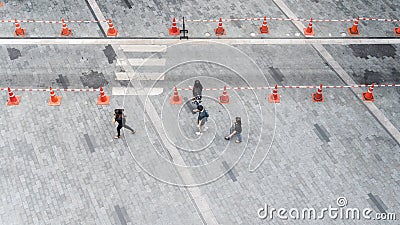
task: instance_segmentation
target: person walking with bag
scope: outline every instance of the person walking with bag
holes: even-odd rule
[[[209,116],[208,112],[205,110],[204,106],[198,104],[197,109],[193,110],[193,112],[197,112],[199,113],[198,115],[197,124],[196,124],[199,130],[200,131],[196,132],[196,135],[200,135],[209,128],[205,126],[205,122],[206,123]]]
[[[195,81],[192,92],[193,92],[193,94],[192,103],[196,105],[196,107],[200,105],[202,101],[202,93],[203,87],[200,82],[199,80],[195,80]]]
[[[114,124],[116,122],[118,123],[117,130],[117,136],[113,137],[116,139],[120,138],[120,131],[123,127],[131,131],[132,134],[136,133],[135,132],[135,130],[130,127],[131,126],[126,125],[126,117],[123,112],[123,109],[115,109],[114,112],[114,118],[113,120]]]
[[[238,139],[234,142],[238,143],[241,143],[242,141],[242,134],[241,136],[242,130],[241,123],[241,119],[240,117],[236,117],[230,129],[230,134],[224,138],[226,139],[224,140],[230,140],[235,134],[237,138]]]

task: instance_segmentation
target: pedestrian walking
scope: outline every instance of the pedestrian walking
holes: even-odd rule
[[[229,140],[234,136],[236,135],[237,139],[235,142],[237,143],[241,143],[242,141],[242,134],[241,119],[240,117],[236,117],[232,124],[232,125],[230,129],[230,134],[224,138],[226,139],[224,140]]]
[[[126,125],[126,115],[122,112],[125,110],[121,109],[115,109],[114,112],[114,117],[113,121],[114,123],[116,122],[118,123],[117,130],[117,136],[113,137],[116,139],[120,138],[120,131],[123,127],[131,131],[132,134],[136,133],[135,132],[135,130],[130,127],[131,126]]]
[[[195,81],[192,92],[193,92],[193,94],[192,103],[196,105],[196,107],[200,105],[202,101],[202,93],[203,87],[200,82],[199,80],[195,80]]]
[[[205,126],[205,125],[209,116],[209,115],[204,106],[200,105],[199,105],[196,107],[198,108],[192,111],[200,113],[198,115],[197,124],[196,124],[199,130],[200,131],[196,132],[196,135],[200,135],[209,128]]]

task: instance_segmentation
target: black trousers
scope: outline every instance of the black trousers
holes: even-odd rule
[[[120,137],[120,131],[123,127],[133,132],[135,131],[132,129],[132,128],[125,124],[121,125],[123,124],[118,124],[117,129],[117,136]]]

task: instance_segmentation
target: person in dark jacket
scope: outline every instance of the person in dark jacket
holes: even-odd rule
[[[114,114],[114,120],[113,121],[118,123],[117,130],[117,136],[113,137],[116,139],[120,138],[120,131],[123,127],[131,131],[132,134],[136,133],[135,132],[135,130],[130,127],[131,126],[126,125],[126,117],[123,112],[123,109],[115,109]]]
[[[192,92],[193,92],[193,94],[192,103],[196,105],[196,107],[200,105],[202,101],[202,93],[203,87],[200,82],[199,80],[195,80],[195,81]]]
[[[242,131],[241,122],[241,118],[237,116],[233,122],[232,127],[230,129],[230,134],[224,138],[227,140],[230,140],[235,134],[237,138],[236,143],[241,143],[242,141],[242,134],[241,136]]]

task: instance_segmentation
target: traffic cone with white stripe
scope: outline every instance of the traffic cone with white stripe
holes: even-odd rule
[[[22,97],[18,96],[15,96],[11,89],[9,88],[11,87],[8,87],[8,91],[9,97],[7,104],[8,106],[12,106],[19,105],[20,99]]]
[[[15,37],[22,37],[26,36],[26,29],[22,29],[20,25],[16,19],[15,20],[15,24],[16,28],[14,34]]]
[[[267,20],[265,15],[264,17],[263,23],[262,25],[259,29],[259,33],[262,34],[268,34],[270,33],[269,28],[267,25]]]
[[[394,32],[396,36],[400,36],[400,26],[399,24],[398,28],[394,28]]]
[[[64,19],[62,19],[62,30],[60,35],[63,36],[72,36],[72,29],[68,28],[65,22],[64,23]]]
[[[219,19],[218,28],[214,30],[216,35],[217,36],[221,36],[226,35],[226,32],[222,25],[222,18]]]
[[[358,16],[355,20],[355,21],[352,27],[347,29],[349,30],[348,31],[349,35],[353,36],[357,36],[361,34],[360,33],[358,29],[359,19],[359,18]]]
[[[278,85],[275,85],[275,89],[274,87],[272,94],[268,94],[268,102],[271,103],[280,103],[280,95],[278,93]]]
[[[220,95],[218,99],[220,104],[228,104],[229,102],[230,97],[229,96],[227,93],[227,89],[225,85],[224,88],[224,89],[221,97]]]
[[[317,91],[317,92],[312,94],[312,101],[315,102],[324,102],[324,97],[322,93],[322,84],[320,84],[320,86]]]
[[[98,97],[98,105],[109,105],[110,103],[110,96],[106,96],[104,91],[101,85],[100,88],[100,95]]]
[[[52,88],[51,86],[50,89],[50,98],[48,102],[48,105],[51,106],[59,106],[61,103],[62,96],[56,96],[56,95],[53,89]]]
[[[314,36],[314,30],[312,26],[312,19],[311,17],[309,23],[308,27],[303,29],[305,37],[306,36]]]
[[[109,19],[108,23],[109,27],[107,32],[107,36],[110,37],[116,37],[118,33],[118,30],[114,28],[113,24],[111,19]]]
[[[362,99],[365,101],[370,102],[374,102],[374,95],[373,93],[374,83],[372,83],[367,92],[363,92],[362,95]]]
[[[178,93],[177,87],[175,85],[174,88],[174,92],[172,97],[171,95],[170,103],[174,105],[178,105],[182,104],[182,95],[181,97]]]
[[[173,27],[169,28],[169,35],[174,36],[176,36],[180,34],[180,31],[177,27],[176,23],[176,19],[174,18],[173,17],[172,26]]]

